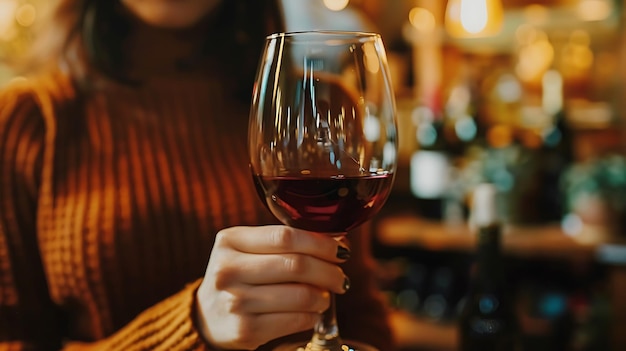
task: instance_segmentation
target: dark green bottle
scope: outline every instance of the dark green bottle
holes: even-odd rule
[[[494,186],[490,184],[481,184],[474,190],[471,219],[473,227],[477,234],[477,246],[475,264],[469,293],[466,297],[463,309],[459,318],[459,335],[460,351],[516,351],[521,350],[517,323],[513,303],[506,285],[504,266],[501,250],[501,228],[496,201],[497,192]]]

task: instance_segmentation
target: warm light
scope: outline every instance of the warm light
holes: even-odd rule
[[[605,0],[580,0],[578,7],[578,15],[582,20],[587,21],[598,21],[603,20],[609,17],[613,9],[611,1]]]
[[[7,31],[13,26],[15,17],[14,19],[15,12],[17,8],[17,3],[13,0],[0,0],[0,38],[5,36]]]
[[[516,29],[515,34],[516,39],[517,43],[521,46],[528,45],[532,44],[538,36],[538,31],[533,25],[527,24],[522,24]]]
[[[480,0],[478,1],[462,1],[460,8],[460,17],[461,23],[464,29],[473,34],[479,33],[485,29],[487,25],[488,21],[487,5],[486,1]]]
[[[330,10],[333,11],[340,11],[347,7],[349,0],[323,0],[324,5]]]
[[[500,100],[506,103],[514,103],[520,101],[523,93],[522,88],[520,83],[514,75],[510,74],[503,74],[498,80],[496,87],[496,91]]]
[[[378,59],[379,58],[378,53],[374,44],[369,44],[371,45],[366,44],[363,48],[364,52],[364,56],[363,58],[366,69],[370,72],[376,74],[380,69],[380,65]]]
[[[488,129],[486,137],[489,144],[490,145],[495,148],[502,148],[508,146],[512,143],[513,139],[513,131],[510,125],[499,124],[492,126]]]
[[[501,29],[503,21],[503,9],[500,0],[450,0],[447,4],[445,25],[448,31],[452,36],[459,37],[480,37],[494,35],[498,33]]]
[[[584,46],[586,47],[590,46],[591,42],[591,37],[589,33],[584,30],[576,30],[571,33],[570,38],[569,40],[572,45]]]
[[[436,21],[435,17],[433,13],[427,9],[419,7],[415,7],[409,11],[409,21],[415,29],[419,32],[426,33],[433,32],[436,27]]]
[[[536,4],[532,4],[527,6],[523,10],[524,16],[528,22],[534,25],[543,25],[548,21],[549,17],[549,10],[544,5]]]
[[[21,26],[26,27],[31,26],[34,22],[36,18],[36,8],[31,4],[24,4],[18,8],[15,17],[16,20]]]
[[[518,59],[515,70],[518,76],[522,81],[529,82],[539,82],[544,74],[551,66],[554,61],[554,49],[548,38],[546,33],[537,29],[532,30],[528,29],[518,33],[518,42],[523,43],[519,48]]]
[[[566,77],[571,78],[584,77],[593,64],[594,60],[594,55],[590,46],[591,44],[591,39],[590,34],[583,30],[575,30],[571,35],[568,43],[563,47],[562,55],[559,62],[561,70]]]
[[[560,73],[555,70],[549,70],[542,76],[542,103],[544,112],[551,116],[559,112],[563,107],[563,79]]]

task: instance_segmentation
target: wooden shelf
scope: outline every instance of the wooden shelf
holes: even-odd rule
[[[395,311],[391,314],[390,323],[396,340],[400,348],[409,350],[418,347],[422,349],[442,351],[452,351],[457,350],[458,338],[456,328],[454,324],[444,324],[424,319],[419,318],[403,311]]]
[[[623,297],[626,290],[626,244],[622,241],[616,244],[601,230],[593,228],[585,228],[575,236],[567,235],[557,224],[552,225],[519,227],[509,226],[504,229],[503,242],[503,250],[507,254],[525,258],[550,258],[577,261],[596,261],[609,266],[609,287],[614,318],[612,325],[612,346],[616,350],[626,350],[626,334],[622,332],[626,326],[626,304]],[[470,251],[474,249],[476,238],[466,224],[447,225],[441,222],[431,221],[409,214],[387,214],[376,221],[377,239],[381,244],[392,247],[417,247],[434,251]],[[456,350],[457,337],[454,325],[440,324],[418,318],[405,312],[395,311],[391,319],[392,327],[400,346],[409,350],[416,347],[442,351]]]
[[[593,260],[598,247],[606,242],[604,235],[591,229],[575,236],[570,236],[563,232],[559,225],[552,225],[516,227],[508,226],[504,228],[503,241],[503,250],[508,254],[523,257],[543,257],[578,260]],[[435,251],[472,251],[476,242],[476,237],[464,223],[446,225],[440,222],[426,220],[409,214],[401,214],[399,215],[387,215],[377,221],[377,238],[383,245],[402,247],[413,246]]]

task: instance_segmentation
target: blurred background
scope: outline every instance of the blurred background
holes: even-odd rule
[[[458,350],[457,322],[470,284],[476,239],[467,225],[472,190],[479,182],[493,182],[499,191],[500,213],[506,227],[503,241],[508,288],[514,297],[524,350],[626,350],[626,308],[626,161],[624,91],[624,3],[612,0],[417,0],[362,1],[357,3],[382,34],[387,47],[397,99],[400,128],[400,165],[394,194],[378,221],[374,249],[380,264],[380,282],[396,309],[395,329],[408,350]]]
[[[288,30],[321,29],[375,30],[383,34],[396,94],[399,121],[400,162],[393,194],[381,215],[375,221],[374,253],[379,264],[378,281],[396,312],[391,323],[404,350],[458,350],[457,321],[468,288],[476,238],[467,224],[472,189],[480,182],[491,182],[497,187],[505,233],[503,240],[508,287],[513,293],[525,350],[609,350],[626,351],[626,241],[626,63],[625,8],[620,0],[285,0]],[[21,76],[9,63],[18,63],[36,38],[33,30],[49,4],[48,0],[0,0],[0,87]]]

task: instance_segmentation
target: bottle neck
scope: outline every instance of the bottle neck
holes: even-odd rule
[[[502,279],[501,238],[501,226],[497,223],[495,223],[490,225],[478,227],[477,232],[476,270],[477,284],[486,284],[490,282],[496,283]]]

